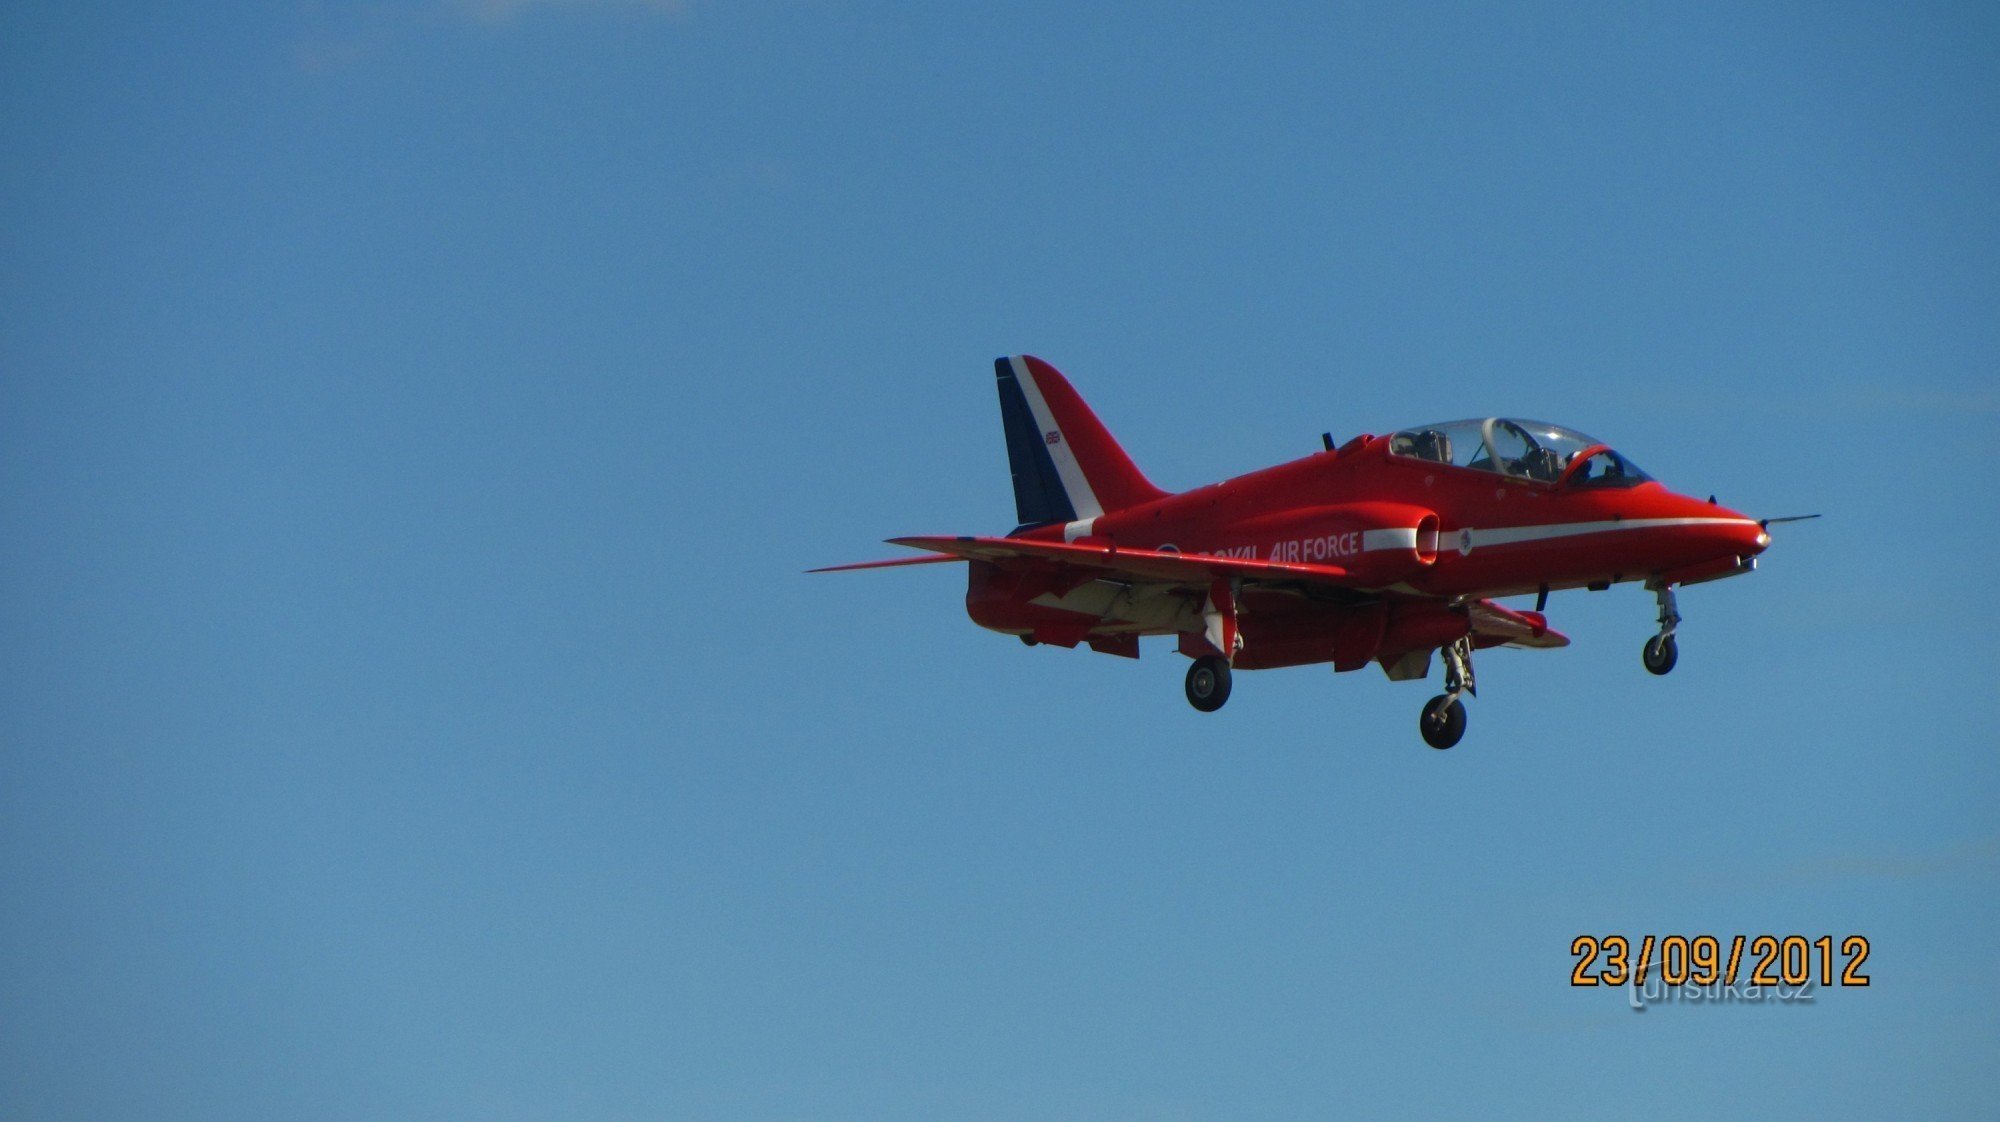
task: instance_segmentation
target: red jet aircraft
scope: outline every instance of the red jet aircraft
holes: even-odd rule
[[[1414,426],[1386,436],[1364,435],[1298,460],[1176,494],[1149,483],[1062,374],[1038,358],[1017,355],[995,361],[1000,401],[1020,525],[1005,537],[948,536],[889,539],[930,555],[817,569],[821,572],[953,561],[969,562],[967,612],[975,623],[1034,644],[1053,644],[1136,658],[1141,635],[1178,635],[1179,652],[1194,659],[1185,679],[1186,698],[1200,712],[1217,711],[1230,696],[1233,671],[1329,662],[1342,673],[1376,663],[1395,681],[1427,678],[1433,650],[1442,656],[1445,690],[1421,710],[1421,735],[1434,749],[1455,746],[1467,725],[1462,696],[1475,694],[1472,651],[1488,647],[1554,648],[1569,643],[1543,616],[1549,591],[1639,581],[1657,597],[1659,632],[1643,647],[1644,666],[1659,676],[1677,662],[1675,587],[1753,572],[1771,523],[1667,490],[1607,445],[1573,430],[1540,422],[1497,417]],[[1536,611],[1510,610],[1493,598],[1537,593]]]

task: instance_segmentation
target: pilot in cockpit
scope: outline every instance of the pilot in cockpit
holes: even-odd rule
[[[1427,429],[1421,431],[1397,433],[1390,451],[1400,455],[1447,464],[1451,462],[1451,439],[1444,433],[1436,429]]]
[[[1551,449],[1537,445],[1529,450],[1519,462],[1522,473],[1534,479],[1546,482],[1556,482],[1562,468],[1562,464],[1556,452]]]

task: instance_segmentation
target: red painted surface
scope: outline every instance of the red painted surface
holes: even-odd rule
[[[1539,613],[1512,611],[1486,602],[1493,597],[1638,581],[1671,584],[1740,572],[1769,542],[1756,519],[1649,481],[1623,486],[1584,486],[1585,461],[1611,455],[1603,444],[1577,451],[1554,479],[1530,478],[1398,454],[1388,436],[1357,437],[1338,448],[1181,493],[1162,492],[1146,480],[1062,376],[1038,359],[1024,359],[1105,512],[1093,519],[1023,529],[1006,537],[926,537],[895,540],[933,552],[927,559],[968,559],[967,612],[981,626],[1044,642],[1131,656],[1139,634],[1179,634],[1183,654],[1219,654],[1203,633],[1219,611],[1221,635],[1241,637],[1233,665],[1246,670],[1326,661],[1345,671],[1471,637],[1475,646],[1565,644]],[[1152,608],[1141,611],[1130,602],[1146,596]]]

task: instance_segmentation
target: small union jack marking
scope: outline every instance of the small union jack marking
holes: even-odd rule
[[[1045,443],[1052,446],[1061,443],[1061,435],[1059,431],[1051,431],[1045,434]]]

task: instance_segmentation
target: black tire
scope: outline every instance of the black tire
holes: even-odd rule
[[[1438,695],[1425,705],[1420,716],[1420,731],[1426,743],[1434,749],[1444,750],[1455,746],[1463,736],[1467,722],[1465,707],[1460,701],[1447,695]]]
[[[1220,709],[1229,698],[1232,687],[1231,667],[1227,661],[1217,656],[1205,656],[1195,660],[1189,668],[1184,685],[1188,701],[1197,711],[1212,712]]]
[[[1642,652],[1642,659],[1646,669],[1654,675],[1666,675],[1676,666],[1678,654],[1676,640],[1671,636],[1656,636],[1647,641]]]

